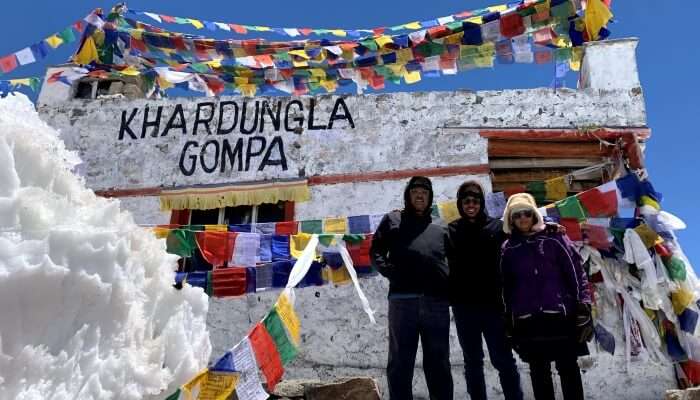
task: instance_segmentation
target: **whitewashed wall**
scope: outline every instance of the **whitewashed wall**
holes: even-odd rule
[[[274,130],[267,115],[264,130],[249,135],[240,133],[240,113],[236,129],[225,135],[199,133],[191,135],[199,104],[201,118],[203,103],[214,102],[216,111],[222,102],[248,103],[246,127],[254,125],[249,112],[255,103],[282,101],[282,120],[291,98],[266,98],[244,99],[239,97],[170,99],[157,101],[67,100],[70,91],[45,83],[39,109],[43,118],[60,131],[69,148],[77,150],[85,163],[82,168],[89,186],[95,189],[128,189],[240,182],[334,174],[487,164],[486,141],[477,136],[479,128],[502,128],[646,127],[646,113],[634,58],[635,39],[587,46],[582,79],[584,90],[548,89],[466,92],[400,93],[341,97],[355,126],[346,118],[337,119],[328,127],[339,96],[316,96],[312,126],[325,129],[309,129],[311,97],[298,98],[305,110],[289,113],[290,127],[298,125],[293,118],[304,117],[301,134],[284,129]],[[303,342],[300,355],[287,370],[285,378],[329,379],[343,376],[366,375],[376,377],[386,394],[385,366],[388,343],[386,327],[388,283],[381,276],[360,281],[377,315],[378,325],[371,327],[351,286],[297,289],[297,309],[302,321]],[[671,366],[635,362],[627,372],[621,352],[622,343],[618,343],[618,355],[612,357],[592,350],[593,356],[581,359],[586,396],[590,399],[660,399],[665,388],[675,387]],[[312,186],[312,201],[295,205],[297,219],[378,213],[401,207],[405,180]],[[248,141],[251,136],[264,137],[268,145],[276,135],[282,138],[288,169],[273,164],[257,171],[264,154],[252,157],[249,171],[225,169],[206,174],[200,166],[189,176],[182,173],[178,163],[186,142],[195,140],[200,148],[209,140],[234,144],[240,137]],[[279,292],[251,294],[239,299],[211,299],[209,319],[214,358],[239,341],[269,309]],[[168,215],[159,211],[157,197],[122,198],[122,207],[130,209],[139,223],[167,223]],[[477,179],[490,191],[489,176],[434,177],[435,201],[450,199],[463,179]],[[453,329],[451,335],[453,371],[456,399],[466,398],[461,352]],[[187,134],[172,128],[167,136],[160,136],[179,103],[182,107],[183,120],[187,121]],[[414,383],[416,399],[428,399],[419,352]],[[149,119],[153,119],[162,105],[161,123],[154,138],[150,127],[142,138],[144,108],[149,107]],[[486,362],[487,383],[491,398],[502,397],[495,370]],[[135,113],[130,124],[135,140],[125,130],[119,140],[122,112],[127,120]],[[523,386],[530,399],[531,391],[526,366],[521,366]],[[228,110],[222,120],[222,127],[232,126],[234,115]],[[447,130],[443,126],[459,126],[473,129]],[[340,105],[335,116],[346,113]],[[211,166],[211,154],[204,155]]]

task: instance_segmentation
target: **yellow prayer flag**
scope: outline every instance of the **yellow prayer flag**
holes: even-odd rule
[[[292,62],[293,66],[297,68],[301,68],[308,67],[309,65],[307,61],[303,60],[301,61],[297,61],[293,60]]]
[[[316,77],[321,79],[325,79],[326,78],[326,74],[324,69],[320,68],[312,68],[309,70],[311,73],[312,77]]]
[[[261,32],[263,32],[270,31],[271,29],[270,27],[264,26],[254,26],[254,30]]]
[[[572,48],[572,56],[569,62],[571,70],[575,71],[579,71],[581,67],[581,63],[583,52],[583,48],[579,47],[574,47],[576,48]]]
[[[235,390],[239,377],[239,373],[235,372],[216,371],[212,371],[205,369],[189,382],[182,386],[181,398],[188,400],[225,400],[229,398]]]
[[[170,232],[170,228],[160,227],[153,227],[152,230],[157,239],[162,239],[167,238]]]
[[[303,251],[311,238],[311,234],[303,233],[299,233],[296,235],[290,235],[290,252],[293,258],[299,259]]]
[[[205,62],[210,68],[220,68],[221,66],[221,61],[220,59],[217,59],[213,60]]]
[[[460,216],[457,206],[455,202],[449,201],[451,202],[444,202],[438,204],[438,208],[440,216],[445,222],[449,223],[459,218]]]
[[[413,22],[405,24],[403,26],[404,29],[421,29],[422,27],[420,23],[416,21],[417,22]]]
[[[679,290],[671,293],[671,301],[673,306],[674,312],[679,316],[689,305],[693,303],[694,298],[694,294],[686,289],[682,287]]]
[[[489,42],[481,45],[477,48],[478,52],[481,56],[488,57],[493,57],[495,54],[495,43],[491,42]]]
[[[323,279],[337,285],[349,284],[352,280],[345,266],[344,265],[337,269],[327,268],[322,269],[322,275]]]
[[[331,30],[331,33],[336,36],[343,37],[347,36],[347,32],[345,30],[339,29],[334,29],[336,30]]]
[[[499,5],[495,6],[491,6],[486,8],[490,11],[488,12],[500,12],[505,11],[508,9],[507,5]]]
[[[405,65],[403,64],[399,64],[393,63],[395,64],[388,64],[387,66],[391,71],[394,75],[401,76],[405,75]]]
[[[455,34],[452,34],[445,37],[443,43],[447,45],[447,44],[460,45],[464,34],[464,32],[462,31]]]
[[[122,75],[131,76],[136,76],[140,75],[140,72],[133,66],[128,66],[128,67],[118,72]]]
[[[135,29],[130,32],[130,36],[134,39],[138,40],[142,40],[142,35],[144,31],[141,29]]]
[[[483,57],[478,57],[474,59],[474,63],[476,67],[485,68],[489,68],[493,67],[494,63],[493,56],[489,56],[485,57],[481,56]]]
[[[228,226],[223,224],[207,224],[209,225],[205,225],[205,231],[225,232],[229,231],[228,230]]]
[[[299,50],[292,50],[288,52],[288,54],[301,57],[308,60],[310,57],[305,50],[301,49],[297,49]]]
[[[385,35],[383,35],[374,39],[376,43],[379,47],[383,47],[387,44],[389,44],[393,43],[393,39],[389,36]]]
[[[11,85],[19,85],[30,86],[31,82],[30,78],[22,78],[18,79],[12,79],[9,81]]]
[[[323,232],[329,234],[327,233],[334,234],[343,234],[347,233],[347,218],[340,217],[342,218],[328,218],[323,220]]]
[[[466,20],[468,22],[477,24],[481,24],[483,23],[483,19],[482,16],[474,16],[476,17],[471,17]]]
[[[194,19],[190,19],[187,21],[197,29],[202,29],[204,26],[202,22],[198,20]]]
[[[404,75],[404,79],[406,84],[412,84],[420,81],[421,79],[420,71],[415,70],[417,71],[407,72]]]
[[[408,62],[413,60],[413,52],[411,48],[404,48],[406,49],[401,49],[396,52],[397,58],[397,63],[404,64]]]
[[[545,182],[546,199],[552,201],[556,201],[561,200],[567,197],[568,189],[565,176],[547,180]]]
[[[243,96],[250,97],[254,97],[257,91],[257,86],[253,84],[245,84],[243,85],[239,85],[238,88]]]
[[[233,50],[234,57],[239,58],[248,56],[246,49],[245,49],[241,47],[234,47]]]
[[[236,86],[244,85],[249,83],[249,81],[247,77],[234,77],[234,82]]]
[[[324,79],[319,82],[322,87],[328,92],[330,93],[334,92],[337,88],[337,81]]]
[[[600,29],[606,26],[608,22],[613,16],[608,7],[600,0],[588,0],[584,16],[585,25],[588,36],[591,40],[598,40]]]
[[[54,35],[51,36],[45,39],[45,40],[52,48],[56,48],[61,45],[64,41],[58,36],[54,34]]]
[[[643,223],[634,228],[634,230],[639,236],[642,241],[647,248],[651,248],[658,244],[663,243],[663,239],[647,224]]]
[[[286,328],[292,340],[297,347],[300,343],[300,321],[288,298],[287,294],[284,291],[277,300],[276,309],[279,316]]]
[[[660,210],[660,206],[658,202],[657,202],[649,196],[643,195],[640,199],[642,205],[650,206],[651,207],[657,210]]]
[[[80,50],[74,57],[74,62],[81,65],[85,65],[89,64],[94,61],[99,61],[99,57],[95,43],[92,37],[87,37],[83,44],[82,48]]]

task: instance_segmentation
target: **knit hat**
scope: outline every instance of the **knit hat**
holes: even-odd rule
[[[509,197],[503,215],[503,229],[506,234],[511,234],[512,232],[511,223],[512,225],[511,216],[514,212],[526,210],[531,210],[536,219],[536,220],[532,228],[535,231],[539,231],[544,229],[544,221],[542,216],[538,210],[533,196],[527,193],[518,193]]]

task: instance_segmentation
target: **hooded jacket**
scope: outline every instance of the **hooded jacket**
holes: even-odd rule
[[[448,225],[449,239],[447,249],[449,268],[449,296],[452,304],[496,311],[502,311],[503,303],[501,295],[502,287],[498,261],[501,247],[506,238],[501,220],[487,216],[483,188],[476,181],[469,181],[459,187],[457,199],[457,207],[461,217]],[[472,222],[467,218],[463,211],[460,203],[464,192],[469,186],[478,186],[481,190],[480,202],[481,207],[477,216]]]
[[[591,304],[591,297],[586,273],[582,266],[580,257],[571,244],[562,234],[553,234],[541,231],[528,236],[515,232],[503,245],[501,253],[501,267],[503,275],[503,298],[507,312],[515,318],[546,312],[558,312],[567,315],[574,315],[578,303]]]
[[[447,299],[447,283],[448,269],[445,252],[447,237],[446,225],[434,222],[430,214],[433,198],[432,188],[428,179],[421,177],[414,177],[409,182],[404,192],[405,209],[401,211],[394,211],[385,215],[373,236],[370,253],[373,265],[379,273],[389,279],[390,285],[389,294],[427,295]],[[420,186],[427,188],[430,192],[426,214],[421,216],[417,215],[410,202],[409,194],[410,188]]]

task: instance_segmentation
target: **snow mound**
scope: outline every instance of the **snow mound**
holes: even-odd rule
[[[136,225],[129,213],[120,211],[119,201],[96,197],[71,170],[79,163],[77,156],[66,150],[56,131],[40,120],[31,102],[23,94],[0,99],[0,399],[163,399],[207,364],[211,349],[206,323],[207,298],[200,289],[186,287],[179,292],[172,287],[176,257],[166,254],[164,242]]]

